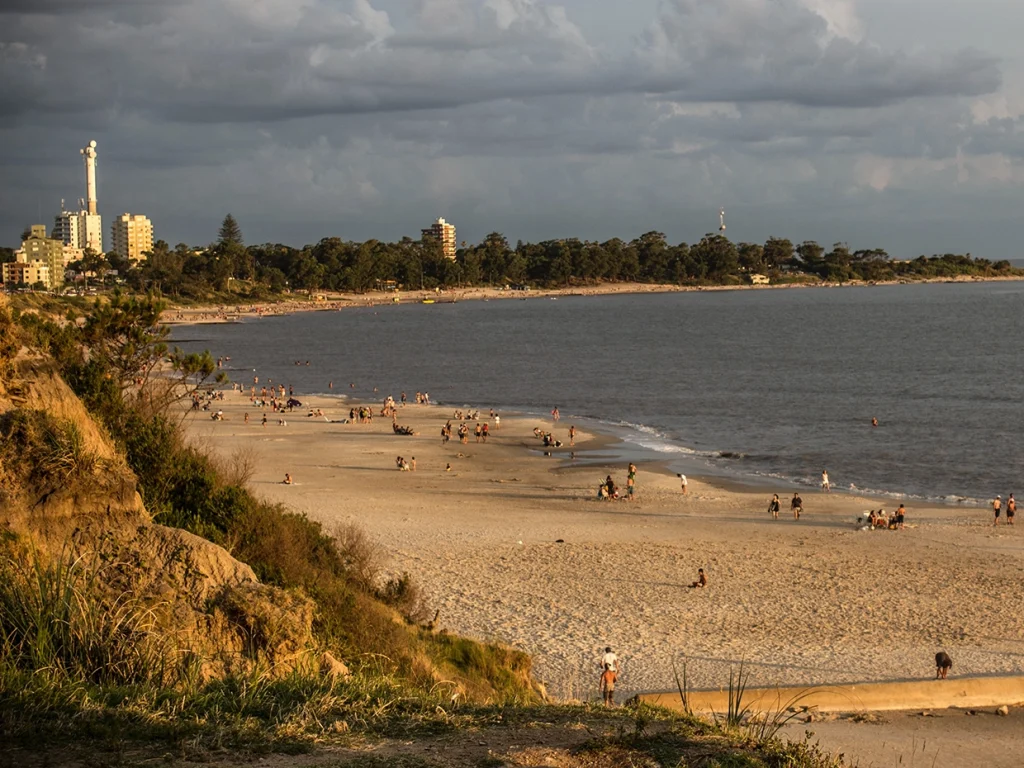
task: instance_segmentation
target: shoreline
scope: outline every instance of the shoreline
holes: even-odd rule
[[[611,283],[563,288],[542,288],[525,291],[507,291],[496,288],[482,288],[452,289],[438,293],[428,290],[413,290],[400,294],[381,292],[358,294],[342,292],[323,292],[324,301],[287,297],[265,302],[240,301],[229,304],[217,303],[169,308],[162,313],[161,322],[166,325],[179,326],[224,323],[318,311],[339,311],[347,308],[372,306],[381,307],[424,303],[426,299],[438,304],[466,301],[549,299],[568,297],[760,290],[817,289],[835,289],[927,284],[964,284],[998,282],[1024,282],[1024,276],[996,276],[990,277],[956,276],[954,277],[892,280],[886,281],[850,281],[845,283],[799,282],[764,285],[732,285],[686,286],[671,284]]]
[[[249,399],[227,392],[224,423],[192,417],[189,432],[223,456],[247,446],[261,454],[252,488],[259,494],[331,526],[354,521],[392,552],[394,572],[409,571],[426,592],[429,608],[441,611],[441,625],[457,633],[514,644],[536,658],[538,675],[559,698],[576,698],[588,688],[593,654],[608,642],[625,661],[624,693],[672,689],[671,659],[686,654],[694,687],[717,687],[743,659],[757,684],[832,684],[917,678],[926,673],[936,646],[947,648],[957,661],[958,674],[1004,675],[1024,672],[1020,648],[1024,618],[1002,610],[1006,574],[1024,569],[1024,547],[1013,529],[993,529],[986,511],[935,505],[910,505],[906,531],[861,531],[853,522],[871,500],[857,494],[806,492],[804,517],[793,522],[785,506],[777,522],[764,513],[768,496],[760,490],[723,488],[692,476],[688,495],[682,496],[675,478],[656,466],[640,466],[637,501],[597,501],[596,488],[609,466],[622,489],[625,466],[610,462],[566,466],[561,456],[546,457],[531,431],[536,425],[551,430],[551,420],[507,415],[488,444],[442,444],[434,434],[454,408],[412,405],[400,410],[399,423],[415,426],[418,437],[393,436],[388,424],[337,424],[289,414],[287,427],[240,423]],[[333,420],[357,401],[300,396],[305,406],[324,408]],[[597,432],[580,430],[579,452],[599,452],[608,446]],[[703,591],[687,588],[698,565],[707,569],[711,585]],[[418,472],[397,472],[394,454],[418,457]],[[287,470],[296,477],[294,486],[279,482]],[[887,648],[883,659],[864,651],[873,647]],[[875,581],[885,599],[875,600]]]
[[[613,468],[630,460],[627,454],[650,453],[657,450],[633,445],[624,437],[613,432],[617,425],[591,417],[575,417],[571,414],[561,417],[567,426],[571,421],[583,425],[582,430],[589,435],[588,448],[576,451],[575,461],[572,457],[573,449],[566,444],[559,448],[549,448],[550,458],[560,462],[551,469],[555,473],[566,473]],[[803,494],[820,492],[819,486],[793,479],[736,471],[705,472],[699,468],[685,472],[689,481],[697,481],[722,492],[770,495],[778,493],[785,507],[786,496],[795,490]],[[988,509],[986,501],[965,496],[947,497],[918,495],[905,492],[835,486],[830,495],[843,495],[894,508],[899,502],[963,510]],[[635,463],[646,470],[674,480],[678,474],[670,465],[674,459],[665,457],[634,459]],[[344,403],[345,407],[380,404],[344,393],[313,392],[299,396],[305,398],[322,398],[329,403]],[[544,415],[495,406],[494,410],[509,418],[534,420],[538,422],[551,421]],[[457,409],[486,411],[485,407],[471,403],[450,403],[443,401],[432,401],[429,407],[452,411]],[[541,455],[545,450],[542,445],[524,442],[523,449]],[[698,461],[698,454],[682,454],[683,460]],[[620,426],[620,430],[635,431],[634,427]],[[699,457],[706,461],[714,457]]]

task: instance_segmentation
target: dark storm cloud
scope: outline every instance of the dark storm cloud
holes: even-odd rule
[[[904,53],[842,36],[808,4],[842,3],[853,8],[851,0],[664,0],[639,36],[616,47],[591,43],[554,0],[393,0],[386,15],[380,0],[6,0],[0,7],[0,108],[8,119],[0,129],[0,169],[16,183],[0,193],[0,228],[20,231],[26,220],[81,192],[79,148],[88,137],[100,140],[100,204],[144,210],[156,219],[158,236],[195,242],[209,240],[224,206],[266,232],[246,231],[253,240],[415,234],[422,218],[447,212],[473,235],[472,219],[485,231],[530,220],[574,230],[574,222],[641,221],[658,228],[658,217],[677,216],[672,206],[781,201],[846,203],[850,190],[919,183],[901,169],[919,160],[1004,151],[1019,157],[1020,142],[1006,123],[973,124],[966,100],[1001,88],[1000,64],[993,56],[951,48]],[[185,230],[161,232],[161,221]]]
[[[135,3],[113,4],[114,0],[95,0],[84,5],[75,36],[61,34],[69,19],[28,17],[15,21],[4,34],[10,43],[25,47],[20,56],[0,58],[0,73],[9,85],[0,87],[0,105],[10,114],[86,111],[110,106],[183,122],[268,122],[315,116],[448,109],[493,101],[651,93],[680,101],[779,102],[818,107],[873,107],[911,98],[989,93],[1000,85],[996,61],[975,53],[955,53],[945,57],[910,57],[837,38],[821,44],[826,27],[822,19],[791,0],[779,0],[766,13],[752,14],[744,0],[726,0],[711,14],[705,4],[679,0],[667,5],[636,53],[624,58],[593,52],[571,25],[532,3],[508,2],[473,10],[470,4],[450,3],[450,13],[461,9],[473,23],[460,30],[441,29],[399,34],[364,1],[352,4],[348,13],[327,2],[222,3],[184,2],[159,6],[160,20],[136,26],[93,10],[139,8]],[[51,1],[42,7],[73,14],[71,5]],[[33,57],[46,65],[32,69],[24,59]]]

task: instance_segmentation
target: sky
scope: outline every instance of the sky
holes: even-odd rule
[[[440,215],[457,225],[459,239],[474,242],[497,230],[513,243],[563,237],[632,239],[652,229],[689,244],[717,228],[719,208],[724,206],[730,239],[760,242],[772,236],[887,250],[897,258],[958,251],[994,259],[1022,257],[1018,223],[1024,200],[1024,60],[1015,39],[1024,27],[1024,2],[1008,0],[0,0],[0,245],[14,245],[29,223],[51,223],[63,198],[70,209],[85,192],[80,147],[97,140],[99,207],[107,225],[123,211],[149,215],[157,238],[200,246],[214,240],[223,215],[234,214],[248,243],[277,242],[300,246],[333,236],[353,240],[413,238]]]

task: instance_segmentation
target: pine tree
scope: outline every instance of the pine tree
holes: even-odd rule
[[[223,246],[243,245],[243,239],[241,230],[235,218],[229,213],[225,217],[219,230],[219,244]]]

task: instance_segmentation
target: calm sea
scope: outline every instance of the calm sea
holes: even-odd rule
[[[791,290],[712,292],[385,306],[299,314],[227,325],[178,328],[174,337],[181,346],[229,356],[232,380],[249,383],[254,375],[295,386],[296,393],[329,393],[367,398],[426,390],[436,402],[546,414],[557,404],[565,424],[600,425],[623,439],[617,453],[641,460],[662,459],[678,471],[761,481],[768,477],[790,484],[815,485],[826,467],[835,486],[877,493],[979,503],[997,493],[1023,492],[1024,443],[1017,432],[1021,415],[1024,314],[1024,283],[978,283]]]

